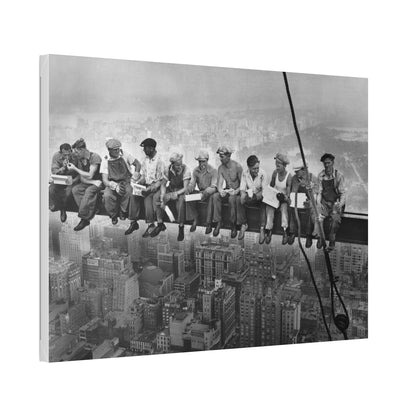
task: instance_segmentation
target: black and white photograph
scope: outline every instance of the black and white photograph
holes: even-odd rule
[[[413,200],[414,140],[413,126],[416,85],[414,6],[409,0],[362,2],[242,0],[238,1],[140,0],[55,2],[55,0],[3,2],[0,30],[2,42],[1,89],[2,158],[1,163],[2,300],[1,363],[3,382],[0,414],[57,416],[92,415],[247,415],[412,415],[415,374],[413,316],[415,285]]]
[[[52,362],[344,340],[368,338],[368,79],[350,77],[51,55],[41,58],[41,82],[47,83],[47,123],[45,127],[48,173],[41,178],[48,210],[48,279],[47,312],[40,323],[47,328],[44,359]]]

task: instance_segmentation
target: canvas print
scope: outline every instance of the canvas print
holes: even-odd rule
[[[349,77],[62,56],[48,56],[48,115],[47,138],[42,140],[42,151],[48,152],[48,174],[42,177],[49,207],[47,266],[48,299],[42,298],[47,304],[48,343],[48,361],[64,361],[358,339],[368,337],[368,252],[367,248],[368,190],[368,116],[367,79]]]

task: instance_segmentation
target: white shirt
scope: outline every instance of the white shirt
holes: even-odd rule
[[[240,187],[240,191],[246,191],[249,189],[253,190],[254,194],[259,192],[263,190],[267,185],[267,178],[266,174],[264,170],[260,168],[257,176],[253,179],[250,172],[248,168],[243,171],[242,176]]]
[[[141,170],[141,174],[144,176],[146,185],[151,185],[151,184],[160,180],[164,178],[165,166],[163,161],[157,152],[154,157],[150,159],[147,155],[142,163]]]

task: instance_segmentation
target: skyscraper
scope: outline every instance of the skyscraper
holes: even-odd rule
[[[80,230],[82,231],[75,232],[69,222],[62,225],[62,229],[59,233],[59,240],[61,257],[67,258],[73,261],[80,266],[82,265],[82,257],[86,254],[90,252],[90,244],[89,233],[88,229]]]
[[[114,276],[113,281],[113,301],[112,310],[121,312],[126,311],[129,309],[133,301],[139,297],[139,288],[138,277],[133,271],[126,270],[121,273]]]
[[[281,302],[281,344],[286,344],[295,343],[297,338],[298,333],[300,329],[301,315],[301,306],[300,302],[289,301]]]

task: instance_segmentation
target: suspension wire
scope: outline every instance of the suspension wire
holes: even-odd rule
[[[323,225],[323,221],[317,221],[319,234],[319,237],[322,243],[322,247],[331,287],[331,309],[334,322],[339,331],[343,334],[344,338],[347,339],[347,330],[350,322],[347,310],[337,288],[327,247]],[[295,131],[302,159],[303,166],[306,174],[307,192],[314,214],[314,218],[319,218],[317,206],[315,201],[310,182],[309,172],[308,169],[299,132],[297,126],[296,116],[291,97],[287,76],[286,72],[283,72],[283,76],[287,95],[291,112],[293,124]],[[343,307],[345,315],[341,314],[335,315],[333,297],[333,291],[334,289]]]
[[[300,220],[297,206],[298,190],[296,190],[295,195],[295,215],[297,223],[297,236],[298,244],[304,257],[308,267],[309,271],[315,290],[319,303],[322,317],[325,328],[328,336],[328,340],[331,341],[332,339],[331,335],[330,330],[326,321],[325,313],[323,307],[322,301],[314,276],[310,262],[304,250],[303,246],[301,242],[301,224]]]

